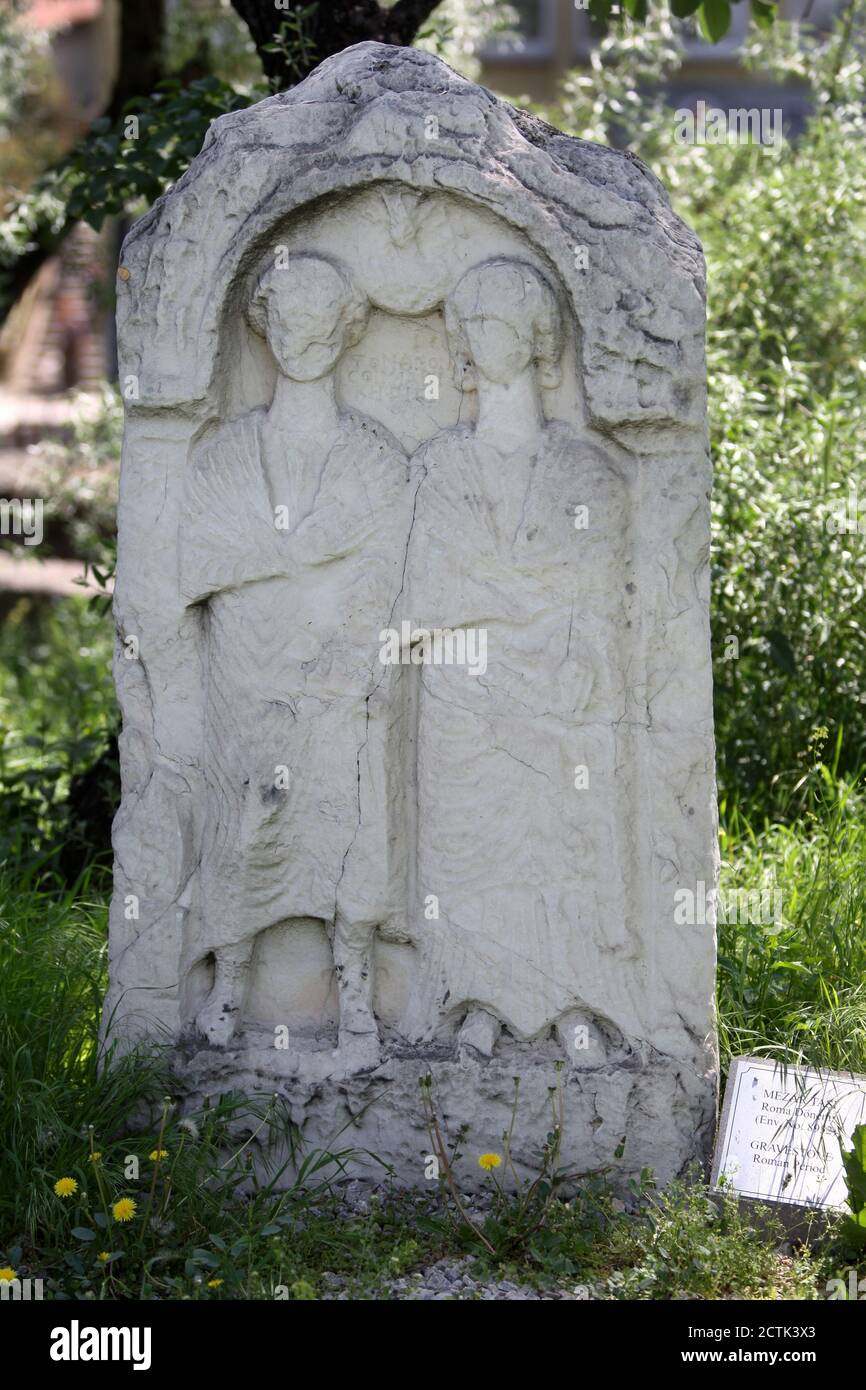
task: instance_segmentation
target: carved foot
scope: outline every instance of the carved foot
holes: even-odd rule
[[[338,1048],[332,1055],[346,1073],[359,1072],[373,1070],[381,1064],[381,1047],[378,1033],[372,1032],[356,1033],[341,1028],[339,1034]]]
[[[492,1056],[502,1028],[501,1022],[487,1011],[479,1007],[469,1011],[460,1030],[457,1041],[458,1059],[462,1065],[480,1061],[489,1061]]]
[[[219,996],[203,1007],[196,1018],[196,1027],[201,1034],[212,1046],[225,1047],[232,1039],[237,1028],[238,1009],[230,1001],[225,1001]]]

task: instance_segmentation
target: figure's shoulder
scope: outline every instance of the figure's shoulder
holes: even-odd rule
[[[218,467],[222,464],[261,457],[261,431],[266,412],[263,406],[235,419],[220,423],[193,446],[191,461],[193,468],[199,470]]]
[[[412,466],[430,478],[465,459],[467,450],[471,448],[474,438],[474,433],[471,427],[466,425],[458,425],[440,431],[430,439],[419,445],[412,456]]]
[[[354,409],[345,413],[342,420],[342,427],[340,444],[345,447],[347,445],[355,449],[366,442],[367,446],[378,453],[387,452],[397,454],[405,461],[407,455],[405,449],[393,433],[381,422]]]
[[[632,471],[624,450],[612,444],[591,429],[552,419],[545,427],[539,458],[546,470],[558,473],[566,472],[575,477],[594,480],[597,484],[617,491],[629,482]]]

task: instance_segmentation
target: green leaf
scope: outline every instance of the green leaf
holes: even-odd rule
[[[192,1258],[199,1263],[209,1268],[218,1268],[220,1262],[211,1252],[195,1247],[192,1253]]]
[[[90,1242],[96,1239],[96,1232],[88,1228],[80,1227],[75,1227],[70,1231],[73,1237],[83,1242]]]
[[[764,29],[769,29],[773,25],[776,15],[776,5],[764,2],[766,0],[752,0],[752,16],[757,26]]]
[[[860,1249],[866,1247],[866,1207],[851,1217],[847,1217],[843,1225],[844,1237],[854,1249]]]
[[[852,1145],[851,1149],[843,1151],[842,1155],[846,1176],[849,1204],[859,1221],[866,1212],[866,1124],[860,1124],[854,1130],[851,1141]]]
[[[704,0],[698,12],[698,21],[701,32],[709,42],[715,43],[721,40],[728,31],[731,21],[731,9],[729,0]]]
[[[693,14],[700,6],[703,0],[671,0],[671,10],[674,16],[678,18],[685,18]]]
[[[591,17],[596,23],[607,23],[615,0],[589,0],[588,10]]]

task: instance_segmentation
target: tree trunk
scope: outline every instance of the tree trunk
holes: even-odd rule
[[[398,45],[411,45],[423,23],[437,6],[440,0],[400,0],[388,9],[372,0],[320,0],[314,7],[302,0],[291,0],[279,9],[272,0],[232,0],[233,7],[248,27],[265,73],[275,90],[285,90],[300,81],[324,59],[355,43],[369,40]],[[278,51],[268,51],[268,47],[278,41],[282,30],[289,42]],[[291,42],[299,37],[303,42]]]
[[[113,93],[105,114],[113,120],[119,116],[125,104],[133,98],[149,95],[164,76],[165,0],[121,0],[118,69]]]

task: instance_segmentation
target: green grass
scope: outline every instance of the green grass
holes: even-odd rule
[[[759,888],[774,883],[780,892],[781,919],[764,925],[739,923],[719,926],[719,1032],[723,1059],[743,1054],[765,1055],[789,1062],[866,1073],[866,830],[862,794],[849,783],[835,780],[821,763],[809,774],[818,788],[802,817],[792,824],[768,823],[757,831],[738,810],[722,828],[723,888]]]
[[[823,1296],[826,1282],[847,1263],[832,1245],[785,1255],[772,1232],[754,1230],[728,1204],[720,1214],[700,1182],[657,1195],[648,1186],[625,1212],[603,1184],[587,1186],[569,1203],[551,1202],[542,1240],[508,1242],[508,1211],[501,1218],[509,1258],[492,1261],[432,1203],[419,1213],[412,1195],[392,1192],[371,1203],[367,1214],[347,1214],[329,1185],[348,1155],[306,1154],[312,1187],[278,1196],[268,1182],[290,1152],[305,1160],[286,1115],[273,1109],[245,1119],[237,1097],[197,1117],[198,1138],[182,1130],[177,1109],[168,1111],[160,1140],[164,1098],[178,1093],[168,1057],[157,1046],[129,1057],[100,1058],[97,1028],[106,981],[107,872],[93,867],[72,885],[58,874],[52,849],[65,835],[64,789],[104,740],[115,713],[106,676],[110,642],[106,618],[80,600],[36,612],[19,605],[0,634],[0,709],[5,733],[4,796],[0,797],[0,1104],[0,1263],[45,1280],[48,1297],[316,1298],[340,1288],[351,1298],[384,1297],[395,1276],[408,1280],[438,1258],[475,1258],[478,1271],[544,1289],[588,1283],[603,1298]],[[821,733],[771,795],[722,803],[723,889],[779,888],[782,908],[780,920],[720,927],[719,1014],[722,1061],[743,1053],[866,1072],[866,816],[862,783],[839,773],[838,739],[826,764]],[[250,1122],[264,1142],[264,1175],[250,1187]],[[111,1205],[121,1196],[133,1196],[137,1216],[126,1226],[112,1220]],[[56,1196],[53,1183],[66,1175],[79,1185],[73,1199]],[[91,1138],[101,1155],[98,1177],[89,1159]],[[148,1157],[158,1147],[170,1155],[158,1169]],[[138,1159],[138,1178],[127,1176],[130,1156]]]
[[[86,880],[71,888],[7,873],[0,875],[0,1049],[3,1083],[0,1093],[0,1130],[5,1138],[0,1159],[0,1221],[32,1239],[52,1216],[48,1172],[69,1171],[82,1151],[82,1126],[91,1121],[102,1129],[115,1127],[141,1092],[142,1076],[123,1063],[99,1072],[97,1030],[105,984],[106,908],[104,885]]]
[[[335,1278],[351,1298],[385,1297],[388,1279],[412,1274],[440,1257],[464,1258],[468,1241],[443,1218],[417,1212],[413,1196],[395,1193],[372,1202],[368,1214],[346,1215],[329,1186],[350,1153],[305,1156],[313,1174],[310,1190],[277,1195],[270,1182],[297,1138],[286,1116],[274,1108],[253,1118],[273,1170],[250,1187],[250,1120],[237,1097],[197,1116],[198,1136],[187,1134],[174,1107],[163,1116],[163,1097],[177,1094],[167,1057],[159,1048],[100,1064],[97,1031],[105,980],[106,875],[90,875],[73,887],[20,868],[0,876],[0,1125],[5,1139],[0,1165],[0,1262],[45,1280],[49,1297],[315,1298],[333,1290]],[[792,1061],[866,1070],[866,957],[862,932],[866,835],[859,795],[818,762],[812,772],[800,823],[752,829],[738,809],[723,832],[724,882],[740,888],[778,882],[785,902],[781,924],[722,927],[719,996],[722,1054],[755,1053]],[[754,1230],[729,1203],[719,1213],[700,1182],[656,1195],[648,1185],[626,1212],[603,1184],[587,1185],[570,1203],[552,1202],[544,1235],[501,1264],[478,1260],[477,1270],[544,1288],[588,1283],[603,1298],[719,1297],[728,1294],[759,1298],[824,1296],[825,1281],[846,1264],[832,1244],[785,1254],[772,1230]],[[138,1210],[128,1227],[112,1220],[111,1204],[121,1196],[133,1196]],[[66,1175],[79,1185],[73,1199],[58,1198],[52,1185]],[[157,1171],[148,1154],[161,1147],[169,1154]],[[100,1158],[98,1176],[89,1160],[91,1136]],[[129,1155],[138,1158],[138,1178],[128,1178]],[[112,1257],[107,1266],[95,1258],[103,1248]]]

